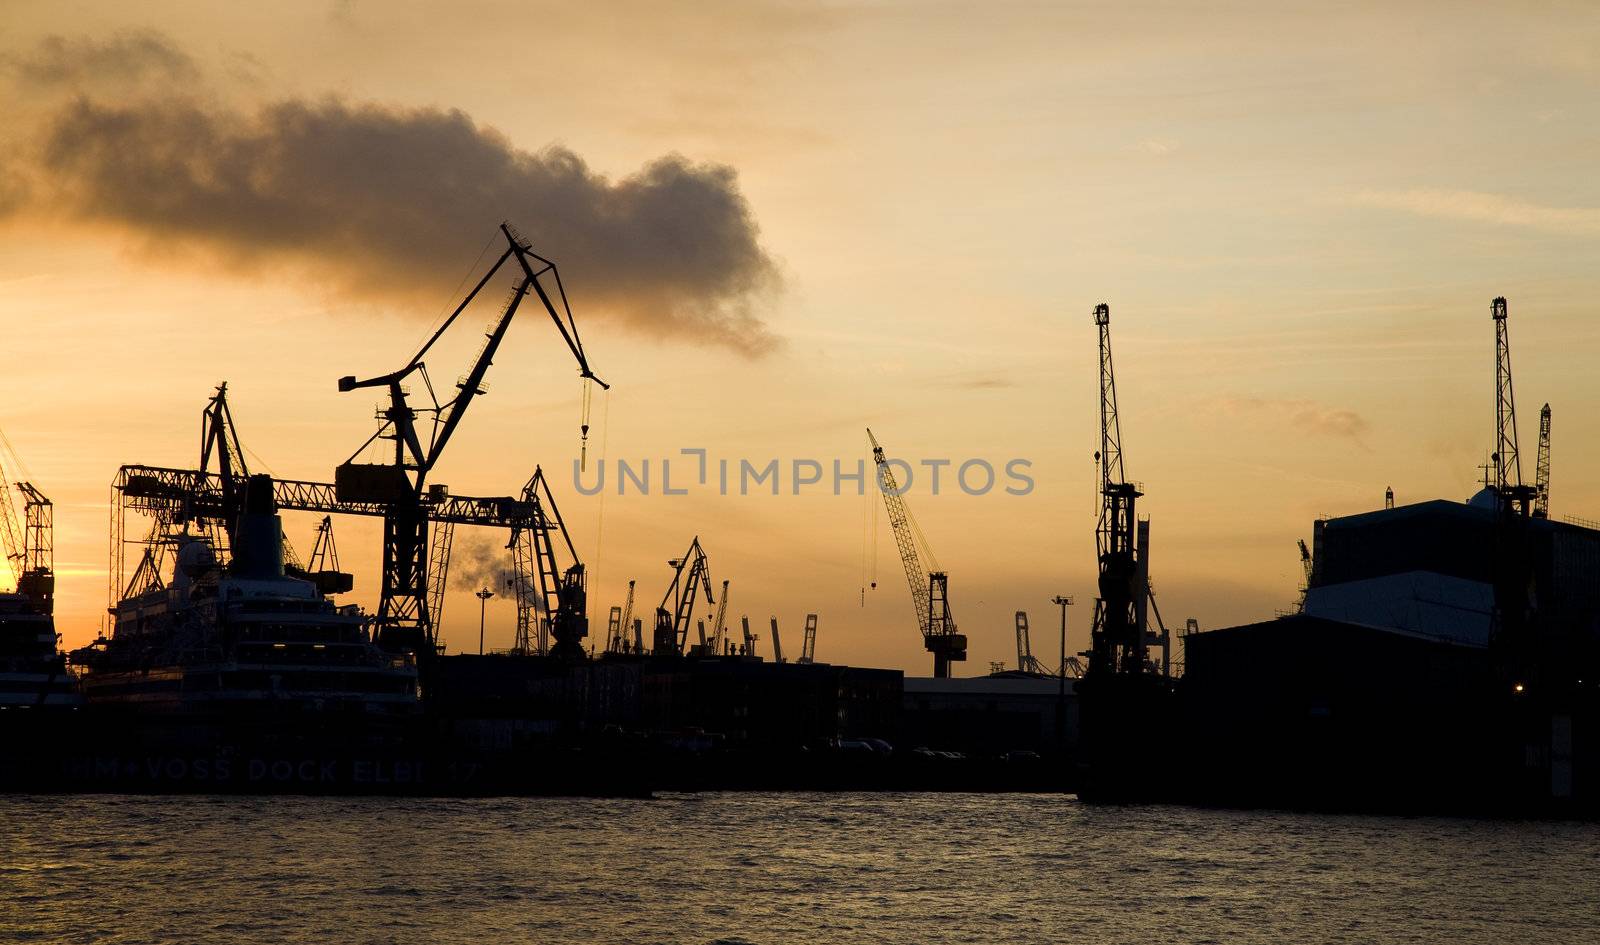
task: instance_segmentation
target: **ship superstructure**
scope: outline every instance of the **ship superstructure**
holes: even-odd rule
[[[177,712],[238,718],[264,713],[279,721],[299,714],[310,720],[412,716],[420,710],[416,667],[409,655],[382,652],[372,640],[368,618],[354,605],[341,606],[322,594],[315,582],[287,575],[284,566],[284,544],[270,476],[250,476],[243,511],[235,531],[231,559],[223,566],[211,537],[182,532],[170,537],[175,546],[170,580],[160,578],[147,556],[126,596],[115,605],[112,635],[73,655],[75,662],[84,664],[83,687],[90,705],[123,704],[154,712]]]

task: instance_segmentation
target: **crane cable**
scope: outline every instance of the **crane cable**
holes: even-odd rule
[[[609,409],[610,393],[608,389],[603,392],[602,401],[602,429],[599,460],[601,473],[599,502],[597,510],[595,547],[593,559],[593,567],[590,571],[590,587],[599,587],[598,577],[600,572],[601,554],[603,543],[603,530],[605,495],[603,478],[608,449],[609,417]],[[585,399],[585,418],[587,419],[589,390],[586,378]]]

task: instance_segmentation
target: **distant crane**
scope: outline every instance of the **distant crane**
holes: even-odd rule
[[[1507,299],[1498,296],[1492,301],[1491,312],[1496,332],[1496,448],[1492,456],[1495,493],[1503,510],[1527,517],[1532,514],[1536,487],[1524,484],[1520,462],[1508,326]]]
[[[652,652],[656,656],[682,656],[698,591],[703,586],[707,603],[715,603],[709,571],[708,559],[696,536],[683,557],[667,561],[674,570],[674,576],[657,610]]]
[[[743,639],[743,649],[741,655],[753,657],[757,656],[756,649],[757,636],[751,633],[749,625],[749,619],[747,615],[741,615],[741,623]]]
[[[785,662],[783,655],[778,621],[776,617],[772,615],[770,622],[774,652],[774,662],[780,664]]]
[[[586,574],[540,466],[536,469],[522,490],[521,499],[531,510],[528,527],[513,529],[508,545],[513,557],[512,583],[517,607],[516,653],[524,654],[536,652],[560,659],[580,659],[585,655],[583,641],[588,635]],[[563,569],[552,534],[560,535],[569,565]]]
[[[1029,622],[1027,612],[1019,610],[1015,612],[1015,621],[1017,652],[1017,666],[1019,671],[1040,675],[1056,675],[1047,671],[1032,654],[1029,633]]]
[[[1100,470],[1102,503],[1096,534],[1099,575],[1091,638],[1088,675],[1138,675],[1148,670],[1146,640],[1140,618],[1149,585],[1142,580],[1136,546],[1135,500],[1144,494],[1136,484],[1126,480],[1111,345],[1109,305],[1102,303],[1094,309],[1094,320],[1099,332],[1100,392],[1100,449],[1096,455]]]
[[[951,674],[951,663],[967,659],[967,637],[959,633],[950,612],[946,572],[939,570],[925,539],[911,515],[881,446],[868,428],[868,435],[877,469],[877,481],[900,554],[926,649],[934,655],[934,677],[947,679]],[[925,571],[921,553],[926,553],[935,570]]]
[[[613,619],[609,628],[606,649],[608,653],[626,653],[630,649],[628,637],[632,627],[632,618],[636,581],[629,580],[624,606],[620,607],[612,607]]]
[[[1313,574],[1313,556],[1307,544],[1303,539],[1298,539],[1298,546],[1303,572],[1303,581],[1297,610],[1302,613],[1305,609],[1308,593],[1311,586]]]
[[[527,294],[537,295],[578,364],[580,377],[606,387],[590,370],[555,264],[536,253],[506,222],[499,226],[508,247],[415,355],[396,371],[363,380],[351,375],[338,379],[338,390],[346,392],[368,388],[386,388],[390,404],[378,412],[383,425],[335,473],[336,497],[341,501],[382,506],[384,522],[382,582],[377,617],[378,641],[388,649],[411,650],[428,657],[437,652],[437,627],[428,602],[429,506],[446,497],[444,489],[430,489],[427,480],[475,397],[484,393],[483,380],[512,320]],[[454,396],[440,404],[423,359],[433,346],[506,263],[513,260],[521,271],[498,317],[489,325],[482,348],[456,384]],[[355,463],[356,456],[380,438],[394,441],[392,461],[378,464]],[[412,408],[403,382],[418,374],[428,391],[432,407]],[[425,443],[415,421],[421,413],[431,414],[432,426]],[[549,275],[554,287],[548,290],[540,278]],[[558,311],[551,291],[562,305]]]
[[[1542,406],[1540,417],[1540,426],[1536,466],[1535,495],[1533,517],[1547,519],[1549,515],[1551,429],[1551,406],[1547,403]]]
[[[818,616],[814,613],[807,613],[805,622],[802,653],[796,663],[811,664],[815,662],[815,650]]]
[[[727,580],[722,581],[721,596],[717,603],[717,609],[710,642],[710,649],[713,655],[721,655],[724,651],[726,635],[726,627],[725,622],[730,582]]]
[[[35,612],[47,616],[53,615],[54,574],[53,569],[53,504],[36,486],[26,481],[10,482],[4,472],[4,464],[0,464],[0,526],[3,530],[6,555],[15,579],[17,592],[28,599]],[[9,442],[0,432],[0,445],[4,446],[7,463],[20,472],[22,466]],[[19,526],[12,492],[22,495],[23,516]]]

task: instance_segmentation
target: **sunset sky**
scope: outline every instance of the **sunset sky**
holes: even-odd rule
[[[374,392],[337,393],[339,375],[380,375],[406,363],[505,218],[560,267],[592,366],[614,389],[595,396],[589,462],[673,458],[674,486],[694,465],[680,450],[783,467],[783,495],[628,495],[580,496],[573,486],[581,388],[573,361],[544,314],[524,309],[434,479],[465,495],[510,494],[542,463],[590,571],[593,638],[633,577],[647,617],[671,578],[666,563],[699,535],[716,583],[731,579],[730,620],[778,618],[796,650],[805,613],[820,614],[818,659],[930,672],[879,498],[818,486],[790,495],[789,463],[868,460],[867,425],[898,458],[1031,462],[1032,493],[971,495],[918,478],[907,498],[950,581],[952,610],[972,645],[964,676],[1015,663],[1012,612],[1030,611],[1038,656],[1055,659],[1055,593],[1076,595],[1070,647],[1085,649],[1093,596],[1097,421],[1094,304],[1111,304],[1128,476],[1144,483],[1153,527],[1152,580],[1166,621],[1213,627],[1268,617],[1293,603],[1313,518],[1378,508],[1389,485],[1400,503],[1470,495],[1493,435],[1493,295],[1507,295],[1528,479],[1541,403],[1553,404],[1553,514],[1600,518],[1600,318],[1600,7],[1592,3],[1246,3],[770,3],[716,0],[669,9],[656,3],[0,3],[0,318],[7,329],[0,420],[30,479],[55,500],[59,627],[71,647],[93,638],[106,605],[108,486],[119,464],[193,465],[205,398],[225,379],[252,464],[285,477],[324,479],[373,432]],[[374,521],[335,523],[358,603],[376,603],[379,532]],[[474,353],[488,309],[474,312],[428,365],[447,388]],[[464,581],[449,597],[443,630],[452,650],[476,646],[477,605]],[[510,645],[514,610],[501,598],[488,602],[489,646]],[[299,514],[285,524],[303,555],[317,519]],[[468,556],[493,538],[456,533]]]

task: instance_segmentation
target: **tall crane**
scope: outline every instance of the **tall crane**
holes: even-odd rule
[[[696,536],[683,557],[667,561],[674,570],[674,576],[657,610],[652,652],[657,657],[682,655],[699,588],[703,587],[707,603],[715,603],[708,560]]]
[[[939,569],[923,535],[913,519],[882,447],[868,428],[867,432],[877,470],[877,483],[885,503],[888,517],[901,557],[925,647],[934,657],[934,677],[947,679],[951,674],[951,663],[967,659],[967,637],[959,632],[951,614],[948,601],[947,573]],[[924,552],[935,568],[926,571],[922,559]]]
[[[1535,495],[1533,517],[1548,519],[1549,513],[1551,429],[1551,406],[1547,403],[1542,406],[1540,417],[1540,426],[1536,468]]]
[[[1493,486],[1503,510],[1526,517],[1532,514],[1536,488],[1523,482],[1519,450],[1509,336],[1507,299],[1497,296],[1491,303],[1491,315],[1496,329],[1496,448],[1491,457],[1494,479]]]
[[[10,482],[3,469],[8,464],[20,472],[21,466],[9,441],[0,432],[0,445],[4,446],[6,463],[0,463],[0,526],[4,531],[5,552],[15,580],[17,592],[28,599],[35,612],[47,616],[53,615],[54,574],[53,569],[53,504],[35,485],[27,481]],[[14,504],[13,491],[22,497],[23,515],[19,525]]]
[[[383,570],[378,613],[379,643],[391,649],[407,649],[431,656],[437,649],[436,627],[427,602],[429,504],[443,495],[443,489],[429,489],[427,480],[474,399],[484,393],[483,380],[515,314],[530,292],[540,300],[578,364],[581,378],[608,387],[591,372],[555,263],[538,255],[506,222],[499,226],[508,247],[415,355],[396,371],[362,380],[352,375],[339,378],[338,389],[345,392],[369,388],[387,388],[390,404],[378,412],[383,425],[336,471],[335,484],[339,500],[379,504],[384,508]],[[484,344],[446,402],[438,401],[423,358],[502,267],[513,260],[520,271],[501,311],[486,331]],[[393,440],[393,460],[386,463],[356,463],[355,458],[378,439]],[[403,382],[417,374],[429,392],[432,407],[412,408]],[[421,413],[432,414],[425,443],[416,421]],[[547,276],[554,285],[548,290],[541,278]]]
[[[1091,638],[1089,675],[1139,675],[1147,670],[1146,638],[1139,617],[1149,586],[1140,580],[1141,572],[1136,553],[1136,501],[1144,492],[1125,476],[1111,344],[1109,305],[1101,303],[1093,311],[1099,335],[1100,393],[1100,450],[1096,453],[1101,481],[1101,511],[1096,531],[1099,578]]]

